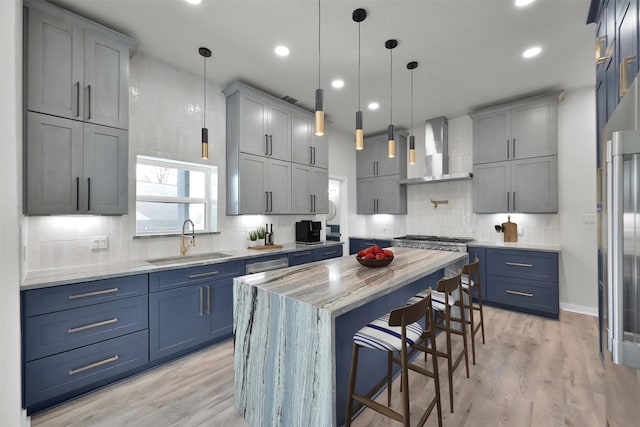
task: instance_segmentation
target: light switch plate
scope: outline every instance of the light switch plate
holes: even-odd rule
[[[585,224],[595,224],[595,214],[583,214],[582,217],[582,223]]]
[[[90,237],[90,248],[93,250],[107,249],[108,247],[108,240],[107,236],[92,236],[94,237]]]

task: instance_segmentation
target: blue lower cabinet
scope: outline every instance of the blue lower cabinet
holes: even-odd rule
[[[288,258],[289,256],[289,266],[294,266],[309,263],[313,261],[313,255],[311,250],[306,251],[301,251],[289,253]]]
[[[343,255],[342,245],[336,245],[338,246],[333,246],[321,248],[314,249],[313,254],[313,261],[318,261],[325,260],[333,258],[340,257]]]
[[[84,347],[36,360],[26,363],[24,372],[25,406],[29,407],[67,393],[72,392],[121,374],[140,368],[148,363],[148,332],[144,330]]]
[[[206,332],[208,339],[221,339],[231,336],[233,332],[233,279],[219,281],[207,286],[208,307],[211,307],[206,311],[209,315],[205,324],[206,328]]]
[[[488,279],[490,283],[488,299],[489,301],[514,307],[533,313],[557,317],[559,310],[559,294],[557,285],[535,281],[494,275],[488,275]]]

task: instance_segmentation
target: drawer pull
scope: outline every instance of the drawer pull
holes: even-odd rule
[[[68,331],[69,334],[89,329],[106,325],[118,322],[118,317],[111,319],[94,323],[86,325],[73,328],[69,328]]]
[[[337,251],[327,251],[329,252],[324,252],[324,255],[333,255],[337,253]]]
[[[216,275],[220,272],[218,271],[213,271],[209,272],[194,274],[190,274],[188,277],[191,279],[204,277]]]
[[[535,295],[533,293],[519,292],[521,291],[506,290],[505,292],[509,294],[517,295],[521,296],[532,297]]]
[[[93,296],[101,295],[118,292],[119,289],[117,287],[115,288],[107,289],[103,290],[84,293],[79,294],[75,294],[68,296],[68,299],[74,299]]]
[[[533,266],[533,264],[518,263],[512,262],[506,262],[505,264],[510,266],[523,267],[532,268]]]
[[[203,289],[201,286],[199,289],[199,297],[200,305],[199,316],[203,317]]]
[[[211,312],[211,291],[210,286],[207,286],[207,309],[206,314],[210,314]]]
[[[68,376],[69,375],[73,375],[87,370],[107,364],[113,362],[117,361],[120,357],[118,355],[114,355],[114,356],[107,359],[90,364],[80,368],[69,370]]]

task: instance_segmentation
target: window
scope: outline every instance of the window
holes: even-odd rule
[[[176,234],[181,232],[183,223],[187,219],[191,219],[195,225],[195,230],[199,232],[211,232],[217,230],[217,195],[218,191],[217,172],[217,167],[161,159],[142,156],[138,156],[136,167],[136,235]]]

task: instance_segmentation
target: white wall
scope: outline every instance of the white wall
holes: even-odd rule
[[[596,224],[583,224],[583,214],[596,215],[596,157],[595,144],[596,136],[595,115],[595,91],[592,87],[582,89],[568,92],[559,109],[559,149],[558,158],[559,198],[560,238],[562,245],[562,251],[560,255],[560,301],[563,308],[597,314],[597,231]]]
[[[323,221],[326,215],[306,215],[270,216],[260,215],[226,216],[225,138],[226,102],[222,89],[216,82],[208,81],[207,98],[207,127],[209,131],[210,159],[205,161],[200,158],[200,131],[202,124],[203,81],[201,77],[142,54],[137,54],[131,59],[130,74],[129,188],[129,214],[124,216],[50,216],[25,218],[26,268],[30,270],[133,259],[145,259],[179,254],[180,237],[167,237],[132,239],[135,232],[135,167],[136,155],[162,157],[196,163],[203,163],[218,166],[218,229],[221,234],[198,236],[193,253],[221,250],[239,249],[247,245],[248,231],[266,223],[273,223],[276,243],[289,243],[295,240],[294,224],[301,219],[311,219]],[[93,251],[89,249],[89,237],[100,235],[108,236],[109,246],[108,250]],[[330,173],[347,176],[349,168],[344,163],[332,161]],[[344,136],[328,127],[327,143],[332,147],[335,140],[338,144]],[[332,151],[332,158],[344,158],[347,163],[350,154]],[[194,61],[202,60],[194,51]]]
[[[22,161],[21,140],[22,104],[21,100],[22,38],[22,2],[18,0],[1,0],[0,5],[0,57],[2,61],[0,68],[0,129],[2,129],[2,140],[0,162],[0,177],[3,208],[0,211],[0,382],[0,426],[19,426],[27,421],[21,411],[21,386],[19,298],[20,268],[19,256],[20,252],[20,199],[22,182],[20,178]]]

